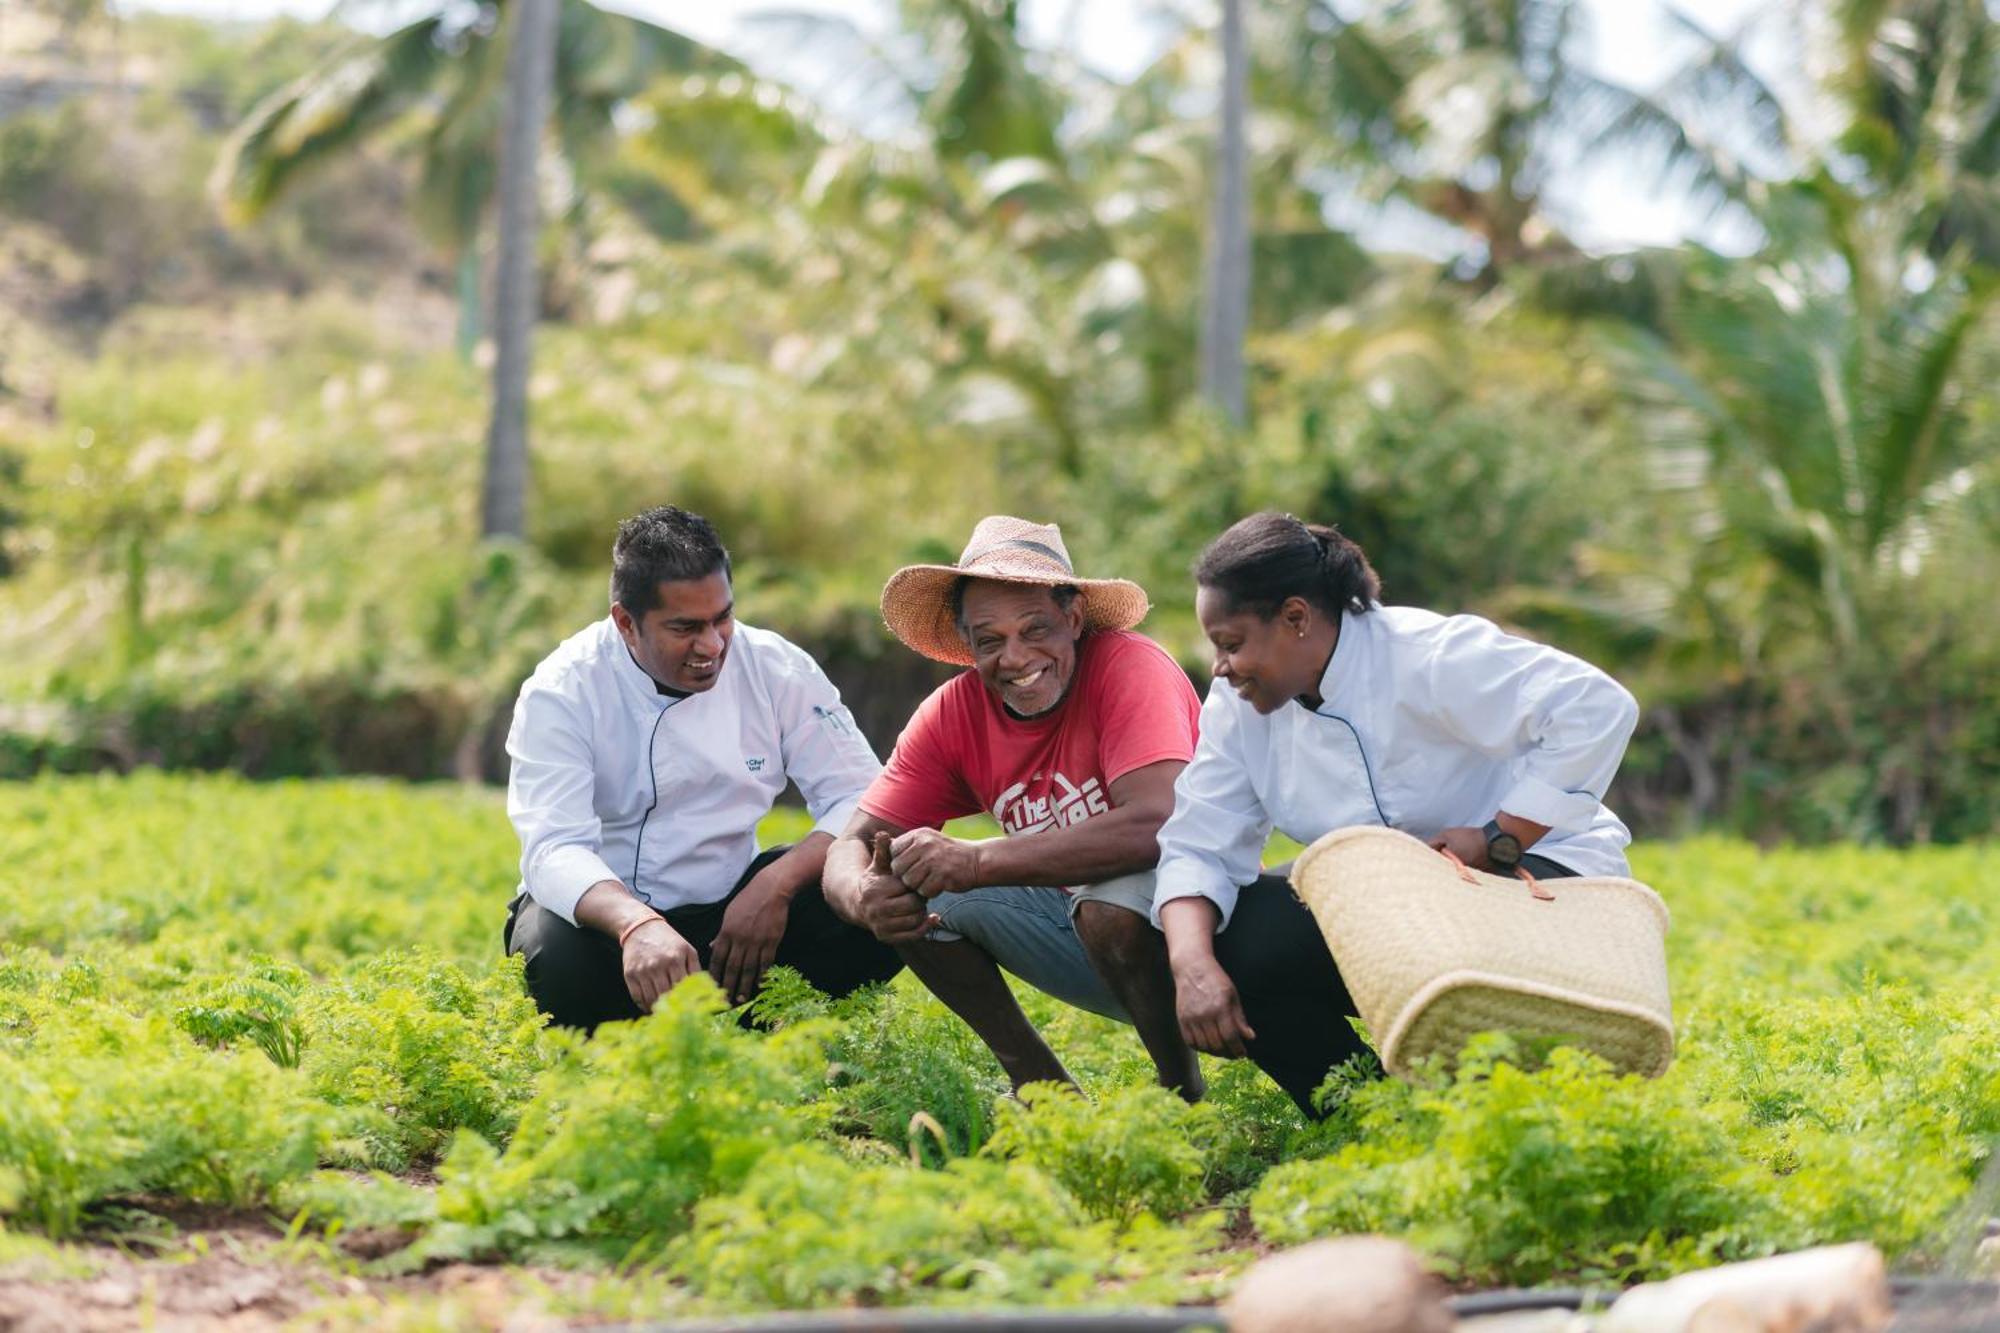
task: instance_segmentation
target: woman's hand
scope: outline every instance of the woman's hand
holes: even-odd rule
[[[1452,827],[1443,830],[1428,842],[1432,850],[1449,851],[1468,867],[1478,870],[1491,870],[1486,835],[1482,829],[1469,827]]]
[[[1217,906],[1204,897],[1183,897],[1166,902],[1160,909],[1160,923],[1166,937],[1172,974],[1175,982],[1177,1016],[1183,1039],[1196,1050],[1219,1056],[1241,1057],[1247,1054],[1247,1043],[1255,1039],[1233,982],[1214,955],[1214,937],[1221,917]]]
[[[1232,980],[1213,955],[1185,960],[1174,965],[1177,1015],[1183,1039],[1194,1049],[1213,1055],[1239,1058],[1247,1055],[1247,1043],[1255,1038]]]
[[[1166,932],[1166,959],[1174,971],[1174,1015],[1180,1019],[1180,1037],[1193,1048],[1214,1055],[1248,1056],[1248,1044],[1257,1039],[1232,980],[1216,959],[1216,930],[1223,916],[1208,899],[1175,899],[1160,908],[1160,929]]]

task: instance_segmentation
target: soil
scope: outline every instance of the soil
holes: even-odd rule
[[[98,1216],[91,1232],[54,1259],[26,1259],[0,1266],[0,1333],[95,1333],[139,1329],[160,1331],[346,1328],[376,1323],[392,1310],[432,1306],[450,1327],[496,1329],[527,1333],[596,1321],[554,1317],[545,1310],[551,1295],[585,1286],[596,1278],[550,1269],[452,1264],[394,1277],[370,1275],[365,1264],[400,1249],[410,1238],[385,1228],[358,1233],[317,1254],[313,1245],[290,1245],[270,1215],[251,1211],[204,1208],[162,1198],[127,1202]]]

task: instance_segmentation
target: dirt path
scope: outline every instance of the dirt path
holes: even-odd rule
[[[339,1245],[289,1239],[264,1215],[150,1206],[127,1220],[146,1219],[121,1232],[99,1231],[78,1242],[18,1256],[0,1265],[0,1333],[110,1333],[114,1330],[237,1330],[425,1327],[534,1333],[645,1313],[645,1303],[664,1315],[672,1293],[660,1291],[650,1303],[639,1290],[595,1316],[587,1307],[602,1302],[614,1282],[606,1276],[524,1266],[446,1265],[411,1275],[381,1276],[367,1272],[368,1262],[401,1246],[399,1239],[358,1233]]]

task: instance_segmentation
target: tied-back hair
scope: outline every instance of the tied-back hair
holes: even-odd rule
[[[660,607],[659,587],[661,583],[700,580],[720,571],[727,578],[731,572],[730,556],[712,525],[699,515],[672,505],[647,510],[626,520],[620,527],[613,551],[612,599],[637,618]]]
[[[1360,547],[1331,526],[1307,523],[1289,514],[1268,510],[1240,520],[1211,542],[1193,566],[1198,585],[1223,592],[1233,609],[1252,611],[1265,621],[1273,617],[1288,598],[1299,597],[1330,616],[1346,611],[1364,615],[1380,600],[1381,582]]]

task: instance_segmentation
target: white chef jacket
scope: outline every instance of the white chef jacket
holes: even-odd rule
[[[1627,875],[1628,828],[1601,802],[1638,718],[1635,699],[1608,675],[1574,656],[1503,632],[1484,618],[1378,605],[1363,615],[1344,611],[1338,641],[1322,680],[1318,710],[1294,700],[1263,716],[1220,678],[1211,682],[1201,714],[1198,750],[1176,783],[1175,808],[1162,829],[1153,920],[1171,899],[1201,895],[1216,903],[1226,927],[1241,887],[1258,877],[1263,847],[1273,826],[1304,845],[1339,827],[1387,825],[1427,840],[1449,826],[1481,826],[1501,811],[1551,827],[1530,850],[1583,875]]]
[[[738,621],[720,674],[709,690],[680,697],[663,694],[633,658],[609,616],[561,643],[522,687],[506,743],[511,762],[507,811],[522,841],[521,886],[538,904],[573,923],[577,901],[596,883],[614,879],[660,911],[726,898],[756,854],[755,828],[791,780],[798,785],[819,830],[838,836],[881,766],[831,683],[810,655],[779,635]]]

